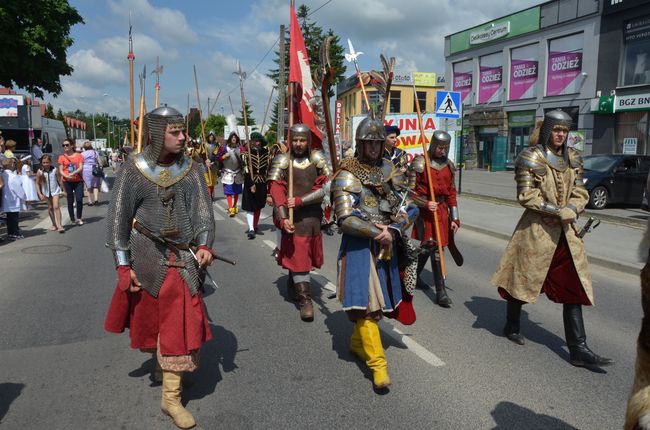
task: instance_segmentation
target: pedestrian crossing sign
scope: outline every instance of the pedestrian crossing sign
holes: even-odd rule
[[[460,92],[448,91],[436,91],[436,107],[435,116],[439,118],[452,118],[457,119],[461,117],[461,104],[460,102],[461,96]]]

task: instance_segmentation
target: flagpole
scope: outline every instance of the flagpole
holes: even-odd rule
[[[135,142],[135,136],[134,123],[135,119],[134,114],[134,78],[133,80],[134,72],[134,64],[135,56],[133,52],[132,30],[131,15],[131,11],[129,14],[129,53],[127,57],[129,64],[130,91],[130,111],[131,133],[131,139],[130,144],[132,149]]]

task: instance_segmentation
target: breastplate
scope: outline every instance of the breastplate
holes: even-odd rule
[[[223,168],[233,171],[237,171],[241,169],[240,159],[239,158],[238,149],[233,149],[228,148],[227,151],[230,155],[229,157],[223,160]]]
[[[360,195],[360,199],[358,209],[367,216],[368,220],[374,223],[378,223],[389,224],[391,221],[390,217],[392,213],[390,203],[382,196],[376,193],[371,189],[363,185]]]
[[[320,204],[312,204],[298,208],[294,214],[294,224],[296,228],[295,234],[299,236],[310,236],[317,235],[320,230],[320,221],[322,216],[322,212]],[[303,196],[310,193],[318,176],[318,172],[316,166],[307,159],[299,160],[294,160],[293,169],[293,183],[294,187],[293,192],[293,196]]]

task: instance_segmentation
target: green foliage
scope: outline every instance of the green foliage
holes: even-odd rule
[[[226,120],[225,116],[221,115],[216,115],[212,114],[206,122],[205,128],[206,140],[208,135],[211,130],[214,131],[216,136],[221,136],[226,125]],[[199,136],[201,135],[201,124],[199,123],[197,127],[194,131],[195,134]]]
[[[198,109],[191,109],[189,117],[188,132],[192,138],[199,138],[201,135],[201,128],[200,126],[201,122],[201,118]],[[198,129],[198,134],[197,132]]]
[[[0,50],[2,57],[0,64],[0,85],[8,87],[20,87],[42,98],[44,90],[56,95],[62,91],[60,77],[71,74],[73,69],[67,62],[66,50],[73,44],[73,40],[69,35],[71,26],[84,22],[82,18],[74,7],[70,6],[67,0],[32,0],[28,2],[24,0],[1,0],[0,5],[0,26],[2,33],[0,40]]]
[[[54,119],[56,119],[56,115],[54,111],[53,105],[51,103],[47,103],[46,108],[44,115],[45,118]]]
[[[252,109],[248,101],[246,101],[245,105],[246,109],[247,123],[248,126],[252,126],[256,125],[256,123],[253,117]],[[237,119],[237,125],[241,125],[242,126],[244,125],[243,110],[239,109],[239,116]]]

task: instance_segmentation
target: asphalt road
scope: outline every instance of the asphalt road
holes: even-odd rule
[[[325,265],[313,278],[317,312],[313,323],[300,322],[296,306],[285,298],[286,275],[270,256],[274,236],[268,219],[262,221],[263,236],[247,241],[243,213],[234,219],[226,218],[223,199],[214,204],[218,221],[216,250],[239,261],[235,267],[216,262],[210,270],[221,288],[207,287],[205,299],[214,339],[204,346],[200,370],[186,377],[184,397],[200,428],[381,428],[398,427],[422,429],[610,429],[622,427],[627,395],[632,381],[636,338],[640,322],[638,277],[593,266],[592,271],[597,306],[584,312],[589,345],[599,354],[616,359],[614,367],[595,371],[570,366],[564,342],[561,307],[542,297],[538,304],[525,307],[521,326],[528,343],[520,347],[499,336],[504,322],[505,305],[488,281],[507,242],[461,228],[457,241],[465,255],[466,266],[458,268],[448,261],[448,282],[454,305],[449,311],[434,305],[432,290],[418,291],[414,302],[419,321],[407,327],[386,319],[382,324],[382,335],[393,385],[386,395],[373,392],[370,372],[347,351],[351,326],[336,299],[329,299],[336,273],[335,258],[340,236],[325,237]],[[84,209],[87,223],[60,235],[35,228],[22,241],[0,245],[0,427],[10,429],[153,429],[176,428],[159,410],[160,388],[148,379],[154,363],[150,356],[130,349],[128,336],[104,333],[103,320],[116,280],[111,254],[103,245],[107,204]]]

